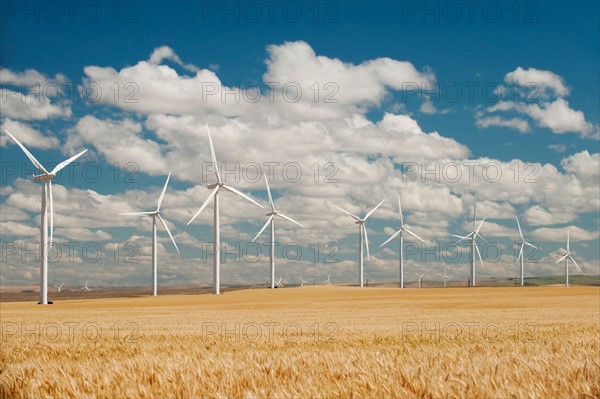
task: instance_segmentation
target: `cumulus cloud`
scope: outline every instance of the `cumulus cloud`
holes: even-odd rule
[[[34,69],[28,69],[22,72],[15,71],[5,68],[0,68],[0,84],[22,88],[23,88],[27,91],[33,89],[37,86],[41,87],[49,85],[53,85],[60,89],[62,84],[68,80],[65,75],[59,73],[52,78]],[[48,93],[55,93],[52,91],[48,90]]]
[[[173,49],[167,46],[162,46],[155,49],[151,55],[148,61],[150,64],[154,64],[158,65],[165,59],[172,61],[181,66],[185,69],[192,72],[197,72],[201,69],[192,64],[187,64],[183,63],[179,56],[175,53]]]
[[[58,147],[59,141],[56,137],[52,137],[47,134],[43,134],[38,130],[28,124],[7,118],[2,121],[0,128],[2,131],[7,130],[17,137],[20,142],[24,144],[28,148],[37,148],[45,150]],[[7,135],[3,134],[0,137],[0,145],[4,146],[8,144],[16,144]]]
[[[505,75],[505,82],[522,86],[534,85],[535,88],[540,95],[546,95],[547,91],[557,96],[562,97],[567,96],[570,92],[570,91],[562,77],[550,71],[542,70],[531,68],[525,69],[519,66],[514,71],[510,72]]]
[[[33,93],[28,94],[14,91],[3,87],[0,91],[0,95],[3,101],[2,110],[3,115],[10,118],[25,120],[43,120],[56,117],[66,118],[71,116],[72,112],[70,106],[61,104],[53,104],[49,98]]]
[[[506,119],[498,116],[492,116],[490,117],[483,117],[477,118],[476,123],[478,127],[487,128],[493,126],[507,127],[515,129],[522,133],[530,131],[530,127],[528,122],[521,118],[510,118]]]
[[[587,120],[583,112],[571,108],[568,101],[563,98],[571,92],[562,77],[550,71],[539,70],[532,68],[526,70],[520,67],[504,76],[507,83],[517,85],[519,95],[523,97],[522,90],[527,92],[527,101],[501,101],[487,108],[485,112],[477,111],[476,116],[476,123],[479,127],[486,128],[492,126],[503,126],[523,132],[530,131],[529,122],[520,117],[509,118],[489,114],[511,112],[528,117],[539,127],[546,128],[557,134],[575,133],[585,138],[596,138],[599,134],[599,126]]]

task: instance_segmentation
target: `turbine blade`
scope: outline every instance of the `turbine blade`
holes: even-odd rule
[[[476,230],[475,231],[475,235],[478,235],[478,233],[483,224],[485,220],[485,218],[483,218],[480,223]]]
[[[50,238],[49,242],[51,246],[53,242],[53,200],[52,185],[51,180],[48,180],[48,195],[49,199],[50,217],[50,221],[49,225],[50,229]]]
[[[425,244],[427,244],[426,241],[421,238],[409,230],[408,229],[404,229],[404,231],[405,231],[413,236],[424,243]]]
[[[142,216],[151,215],[155,213],[156,212],[126,212],[122,213],[119,213],[119,215],[130,216]]]
[[[528,242],[525,242],[523,243],[535,249],[539,249],[539,248],[532,244]]]
[[[570,252],[570,244],[569,231],[567,231],[567,252]]]
[[[164,227],[168,234],[176,249],[179,254],[180,252],[174,239],[166,223],[160,214],[156,214],[156,215]]]
[[[223,183],[222,187],[227,190],[238,195],[239,196],[253,203],[262,208],[264,208],[263,206],[245,194],[238,190],[230,186],[224,185]]]
[[[213,144],[209,128],[207,123],[206,122],[206,127],[208,134],[209,141],[211,153],[212,162],[215,169],[215,173],[217,177],[219,183],[221,183],[221,179],[219,170],[217,162]]]
[[[370,258],[369,248],[368,237],[366,226],[363,222],[361,225],[363,229],[365,240],[367,256],[368,261]]]
[[[283,214],[279,213],[277,215],[281,217],[298,225],[301,227],[305,227],[302,224]]]
[[[87,152],[87,148],[79,153],[64,161],[60,163],[52,170],[51,174],[53,174],[57,173],[65,167],[67,166],[75,160],[86,152]]]
[[[333,204],[331,205],[333,206],[347,215],[352,217],[353,218],[358,221],[362,221],[359,217]]]
[[[579,271],[583,272],[581,268],[578,265],[572,256],[569,254],[568,256],[569,258],[575,265]]]
[[[158,201],[157,211],[159,211],[165,194],[169,180],[171,176],[171,172],[169,172],[169,174],[167,178],[164,186]]]
[[[364,220],[366,221],[385,201],[385,199],[383,200],[369,212],[365,215]]]
[[[523,250],[524,246],[523,243],[520,243],[520,247],[519,254],[517,259],[517,263],[523,256]]]
[[[479,234],[477,234],[476,237],[478,237],[484,241],[484,242],[489,243],[489,241],[484,238],[484,237]]]
[[[480,260],[481,264],[482,268],[483,267],[483,263],[481,255],[477,244],[475,242],[474,246],[476,250]]]
[[[521,241],[525,241],[524,240],[522,232],[518,218],[519,217],[515,217],[518,227],[520,236],[521,237]]]
[[[30,160],[36,167],[42,171],[47,175],[49,174],[48,172],[38,160],[25,148],[21,142],[14,137],[8,130],[4,130],[22,150]]]
[[[555,263],[558,263],[563,260],[569,256],[569,253],[566,254],[556,261]]]
[[[268,181],[267,177],[265,172],[263,170],[263,173],[265,180],[266,185],[268,194],[269,202],[273,212],[275,212],[275,209]]]
[[[453,234],[450,236],[453,236],[461,239],[456,242],[455,241],[455,245],[468,238],[468,236],[461,236]]]
[[[219,190],[219,186],[218,186],[214,188],[212,192],[205,201],[198,211],[194,215],[186,225],[190,225],[195,218],[202,212],[214,197],[218,191]]]
[[[271,215],[267,220],[267,221],[257,234],[253,239],[252,242],[256,242],[255,241],[262,233],[267,227],[271,222],[273,219],[273,215]]]
[[[388,238],[384,243],[379,246],[380,248],[382,247],[392,240],[400,234],[401,230],[398,230]]]
[[[398,201],[399,211],[401,227],[404,227],[403,218],[401,203],[400,196],[398,193]]]

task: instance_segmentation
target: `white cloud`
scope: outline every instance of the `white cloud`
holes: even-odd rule
[[[529,104],[513,102],[514,101],[501,101],[487,109],[487,112],[510,111],[515,111],[529,116],[541,127],[549,128],[555,133],[560,134],[572,132],[578,133],[583,137],[589,137],[595,134],[597,130],[590,122],[586,121],[583,112],[571,109],[568,102],[562,98],[558,98],[552,102],[544,102]],[[512,126],[518,129],[517,125]]]
[[[181,66],[185,69],[192,72],[197,72],[201,69],[192,64],[187,64],[183,63],[179,56],[175,53],[173,49],[167,46],[162,46],[154,50],[148,62],[152,64],[160,64],[164,59],[170,60]]]
[[[520,67],[505,76],[505,82],[517,85],[516,92],[520,98],[525,96],[527,101],[501,101],[487,108],[485,112],[477,111],[476,116],[476,122],[479,127],[486,128],[492,126],[503,126],[515,129],[523,133],[530,129],[529,122],[521,118],[514,117],[510,118],[503,118],[497,115],[487,116],[491,113],[500,112],[513,112],[527,116],[533,120],[537,126],[550,129],[554,133],[558,134],[571,133],[576,133],[585,138],[597,138],[600,134],[599,126],[586,120],[584,113],[571,108],[568,101],[563,98],[568,95],[570,91],[562,77],[550,71],[539,70],[532,68],[526,70]]]
[[[490,117],[483,117],[477,118],[476,123],[478,127],[487,128],[493,126],[507,127],[515,129],[522,133],[530,131],[529,123],[523,119],[519,118],[511,118],[507,119],[496,116]]]
[[[21,87],[27,91],[34,90],[36,86],[41,87],[52,85],[57,88],[62,89],[62,84],[66,82],[66,77],[62,74],[58,74],[53,78],[48,77],[48,76],[33,69],[28,69],[22,72],[12,71],[6,68],[0,68],[0,84],[2,84],[10,86]],[[44,92],[50,94],[54,92],[48,88]]]
[[[522,86],[535,85],[535,88],[539,95],[546,95],[546,91],[551,91],[555,95],[561,97],[567,96],[570,91],[562,77],[550,71],[540,70],[533,68],[524,69],[519,66],[514,71],[510,72],[505,75],[505,82],[515,84]]]
[[[57,148],[59,144],[59,140],[57,138],[44,135],[36,129],[25,123],[24,123],[6,118],[2,121],[0,128],[2,131],[7,130],[16,137],[22,143],[28,148],[33,148],[46,149]],[[0,145],[4,146],[8,144],[16,144],[7,135],[3,134],[0,137]]]
[[[564,170],[576,176],[584,185],[588,185],[598,187],[600,186],[600,153],[591,154],[586,150],[562,159],[561,164]]]
[[[49,99],[44,96],[38,95],[34,93],[27,94],[14,91],[4,88],[0,89],[0,95],[2,99],[2,112],[4,116],[11,118],[25,120],[43,120],[56,117],[61,117],[66,118],[71,116],[72,112],[70,106],[62,104],[53,104]]]
[[[590,231],[574,226],[566,226],[568,227],[554,228],[547,228],[547,227],[536,229],[531,233],[534,238],[540,241],[566,242],[567,238],[567,232],[569,232],[570,242],[585,241],[598,240],[600,233],[599,231]]]
[[[142,125],[130,119],[116,120],[102,120],[88,114],[78,121],[68,141],[67,146],[82,146],[91,145],[110,163],[118,162],[120,166],[130,162],[135,163],[143,173],[160,174],[168,173],[168,168],[162,157],[160,144],[142,137]]]
[[[555,224],[568,223],[574,221],[576,217],[575,213],[556,210],[550,211],[545,209],[539,205],[535,205],[528,208],[525,212],[525,216],[524,220],[529,224],[534,226],[545,225],[551,225]]]

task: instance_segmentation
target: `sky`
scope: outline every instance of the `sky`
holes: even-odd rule
[[[216,154],[225,182],[251,196],[263,209],[230,193],[221,194],[222,285],[262,284],[268,280],[268,230],[251,242],[266,220],[267,194],[262,174],[266,173],[277,209],[303,224],[304,229],[280,218],[276,224],[276,276],[293,285],[300,280],[351,283],[357,282],[358,232],[353,220],[332,205],[363,216],[383,199],[385,203],[367,220],[370,259],[365,260],[365,279],[377,282],[398,281],[398,240],[379,247],[399,227],[398,200],[401,196],[405,224],[428,244],[406,243],[406,281],[424,273],[423,281],[439,281],[445,273],[455,280],[467,280],[469,251],[450,234],[465,235],[471,230],[475,202],[477,223],[484,217],[479,244],[484,262],[476,264],[479,277],[516,277],[516,242],[520,240],[515,217],[519,218],[525,239],[540,248],[525,251],[525,276],[564,275],[564,265],[555,263],[566,249],[567,231],[573,256],[585,274],[600,274],[599,236],[600,178],[599,134],[600,108],[600,11],[598,2],[439,2],[433,1],[209,2],[22,2],[4,1],[0,10],[1,169],[0,214],[0,285],[38,285],[41,186],[30,178],[37,170],[3,130],[11,131],[47,169],[86,148],[88,152],[58,175],[54,182],[54,244],[50,251],[50,284],[141,286],[150,285],[151,219],[118,215],[122,212],[154,210],[168,173],[172,173],[161,210],[180,250],[178,254],[162,226],[158,227],[159,285],[209,285],[212,281],[212,204],[189,225],[190,219],[209,196],[207,185],[214,183],[206,125],[210,126]],[[572,264],[570,273],[581,274]]]

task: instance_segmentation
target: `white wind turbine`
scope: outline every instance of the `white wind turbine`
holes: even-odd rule
[[[283,214],[276,211],[270,190],[267,177],[265,173],[263,172],[267,190],[270,205],[272,210],[271,213],[266,214],[268,217],[267,221],[252,241],[253,243],[270,224],[270,249],[269,254],[270,258],[270,288],[274,288],[275,264],[275,256],[274,252],[275,244],[275,217],[277,216],[287,220],[296,224],[302,227],[305,227],[303,225],[289,217]]]
[[[86,152],[87,149],[64,161],[55,166],[49,173],[38,160],[9,132],[5,131],[23,151],[33,164],[44,173],[37,175],[33,175],[33,180],[42,182],[41,222],[40,231],[41,229],[41,241],[40,249],[41,253],[40,276],[40,304],[44,305],[53,302],[48,302],[47,293],[48,295],[48,258],[47,254],[48,248],[48,215],[47,202],[49,203],[50,213],[50,237],[49,244],[51,247],[53,240],[53,210],[52,179],[56,177],[56,174]]]
[[[424,240],[409,230],[404,226],[403,219],[400,196],[398,194],[399,215],[400,225],[399,229],[384,242],[380,247],[381,248],[397,236],[399,236],[399,287],[404,289],[404,272],[403,239],[403,231],[413,236],[425,244],[427,244]]]
[[[474,287],[476,285],[475,274],[475,250],[479,257],[482,267],[483,265],[482,258],[476,241],[477,237],[478,237],[487,242],[487,240],[478,233],[483,224],[486,218],[483,218],[477,228],[475,228],[476,224],[476,205],[474,205],[473,220],[473,230],[465,236],[451,234],[455,237],[460,238],[455,244],[457,244],[466,239],[470,244],[471,249],[470,252],[470,275],[469,282],[471,287]]]
[[[565,286],[569,288],[569,258],[574,263],[578,270],[582,272],[581,268],[579,268],[579,267],[574,259],[571,254],[570,248],[570,244],[569,231],[567,231],[567,250],[565,254],[559,259],[554,263],[556,263],[561,262],[559,261],[565,260]]]
[[[62,288],[65,283],[61,283],[60,285],[54,285],[55,288],[57,288],[57,292],[60,293],[62,289]]]
[[[333,206],[347,215],[351,217],[355,220],[355,224],[359,224],[359,252],[358,256],[359,270],[359,286],[362,287],[364,286],[364,266],[363,251],[363,247],[366,243],[367,260],[370,258],[367,232],[365,224],[366,220],[378,209],[385,200],[382,200],[379,204],[366,214],[364,218],[361,218],[333,204]]]
[[[330,279],[331,275],[329,273],[328,278],[328,279],[323,282],[327,285],[331,285],[331,283]]]
[[[280,276],[278,281],[275,283],[277,287],[282,287],[284,286],[282,282],[282,277]]]
[[[305,283],[308,281],[303,280],[301,276],[299,276],[300,281],[301,285],[302,288],[304,284]]]
[[[417,275],[418,279],[418,287],[421,288],[422,288],[422,278],[424,275],[425,274],[420,274],[420,275],[416,273],[415,274]]]
[[[263,208],[263,206],[238,190],[232,187],[227,185],[222,181],[217,162],[208,124],[206,124],[210,147],[213,166],[217,182],[208,186],[208,189],[212,190],[212,192],[200,208],[187,224],[188,225],[207,207],[210,201],[214,199],[214,224],[213,237],[215,249],[214,251],[213,270],[214,294],[220,294],[220,258],[221,254],[220,245],[220,226],[219,197],[218,193],[221,188],[227,191],[229,191]]]
[[[158,200],[158,205],[156,211],[134,212],[129,212],[121,213],[118,215],[131,216],[152,216],[152,296],[157,296],[157,238],[156,219],[158,219],[166,230],[178,253],[180,252],[175,241],[164,220],[160,214],[160,208],[170,179],[171,173],[169,173],[162,191]]]
[[[88,286],[88,281],[86,280],[85,284],[86,285],[79,290],[90,291],[90,288]]]
[[[524,246],[526,245],[531,247],[535,249],[539,249],[537,247],[530,243],[525,241],[523,235],[520,224],[518,218],[519,217],[515,217],[518,227],[521,240],[521,241],[517,243],[517,244],[519,248],[519,253],[517,261],[520,263],[520,278],[521,286],[524,286]]]
[[[451,278],[445,274],[447,273],[444,273],[443,277],[442,275],[442,279],[444,282],[444,288],[448,287],[447,286],[447,281]]]

